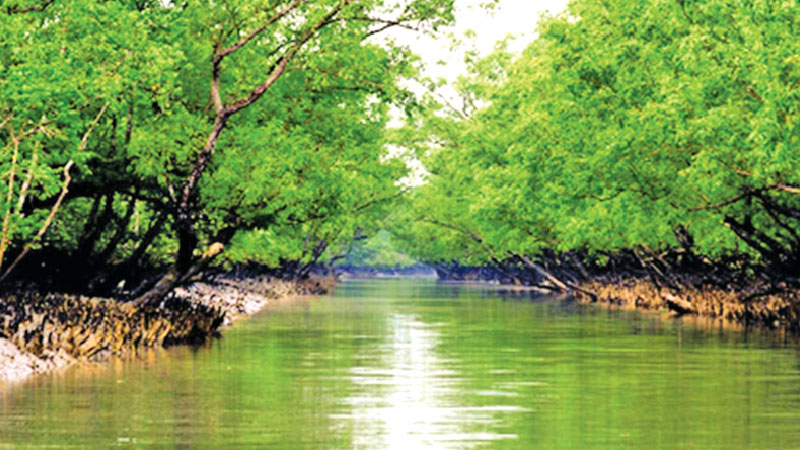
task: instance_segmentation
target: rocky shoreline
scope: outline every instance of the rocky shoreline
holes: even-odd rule
[[[78,363],[94,363],[103,361],[112,356],[134,356],[142,348],[198,343],[219,334],[219,329],[241,318],[259,312],[273,302],[294,296],[320,294],[329,291],[335,283],[333,279],[282,280],[266,276],[243,276],[223,274],[177,289],[170,298],[155,307],[144,308],[110,299],[100,299],[66,295],[42,295],[30,292],[13,293],[0,300],[0,386],[19,382],[37,374],[56,371]]]

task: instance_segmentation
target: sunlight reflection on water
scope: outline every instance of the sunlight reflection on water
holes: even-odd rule
[[[441,336],[436,328],[442,324],[427,324],[407,314],[395,314],[390,317],[391,338],[378,353],[384,355],[382,365],[350,368],[349,380],[361,388],[358,393],[344,400],[351,408],[350,414],[335,414],[330,417],[336,420],[350,422],[356,430],[355,447],[411,449],[416,448],[457,448],[473,447],[483,442],[517,438],[516,434],[504,434],[487,431],[474,431],[481,428],[490,430],[500,423],[495,413],[525,410],[515,406],[469,406],[458,403],[463,382],[449,366],[459,364],[455,360],[442,358],[436,351]],[[479,395],[513,396],[514,393],[495,391],[479,393]]]

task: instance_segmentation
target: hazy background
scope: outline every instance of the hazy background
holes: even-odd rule
[[[401,43],[408,45],[422,57],[427,66],[426,75],[433,78],[446,78],[452,81],[467,70],[464,64],[464,51],[474,47],[483,55],[490,53],[496,42],[511,34],[517,38],[509,45],[512,51],[520,51],[535,38],[536,22],[543,12],[557,14],[566,8],[567,0],[500,0],[499,5],[490,13],[479,6],[486,0],[462,0],[457,2],[456,25],[445,30],[464,43],[460,48],[453,49],[451,40],[444,38],[437,39],[407,30],[395,29],[390,36]],[[474,40],[465,39],[464,35],[469,30],[475,31],[477,35]],[[441,61],[446,64],[436,64]]]

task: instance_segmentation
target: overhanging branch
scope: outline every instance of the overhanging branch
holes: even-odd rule
[[[25,7],[21,7],[17,5],[11,6],[6,9],[7,14],[22,14],[39,11],[43,11],[53,4],[56,0],[48,0],[40,4],[32,6]]]

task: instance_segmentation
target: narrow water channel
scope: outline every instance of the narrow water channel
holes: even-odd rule
[[[76,368],[59,375],[46,376],[0,391],[0,448],[34,447],[163,448],[389,448],[408,449],[431,448],[760,448],[800,448],[800,349],[768,333],[744,333],[705,328],[631,312],[614,312],[547,299],[505,298],[487,288],[447,286],[428,281],[366,281],[343,283],[332,296],[292,301],[238,324],[206,348],[178,348],[147,355],[136,361],[92,368]]]

